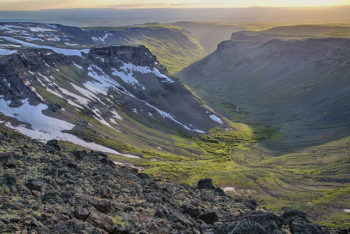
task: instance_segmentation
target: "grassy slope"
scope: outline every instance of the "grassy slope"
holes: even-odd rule
[[[350,180],[349,160],[350,156],[350,137],[315,147],[311,147],[298,152],[277,157],[273,156],[261,146],[253,144],[259,137],[270,138],[273,132],[268,129],[251,129],[244,127],[235,132],[227,132],[217,129],[210,132],[209,136],[203,136],[195,141],[193,146],[200,147],[206,154],[193,157],[183,157],[177,154],[164,154],[152,155],[152,162],[148,155],[143,159],[135,159],[131,160],[114,156],[118,161],[127,161],[146,168],[145,172],[157,177],[194,185],[199,178],[209,177],[213,178],[215,184],[221,187],[234,187],[236,196],[250,196],[269,209],[278,210],[284,207],[293,207],[307,212],[320,224],[336,227],[350,227],[350,215],[342,210],[347,209],[350,201],[350,192],[349,188]]]
[[[104,30],[127,31],[130,29],[146,29],[140,33],[131,33],[121,42],[124,44],[134,45],[135,44],[140,44],[144,45],[155,55],[156,55],[159,62],[167,68],[170,74],[173,74],[179,71],[205,56],[206,52],[199,43],[197,39],[192,35],[178,26],[167,25],[163,24],[146,24],[142,25],[136,25],[112,28],[89,28],[92,29]]]
[[[328,64],[329,58],[323,62],[322,66],[318,65],[321,56],[315,56],[314,60],[310,59],[292,69],[284,64],[293,63],[292,59],[280,63],[281,58],[276,59],[279,55],[263,61],[255,60],[251,52],[246,60],[242,59],[235,49],[225,49],[225,53],[221,51],[213,54],[184,70],[179,74],[184,82],[189,86],[210,106],[216,111],[235,121],[260,124],[278,127],[284,136],[275,145],[279,144],[277,148],[281,150],[291,150],[295,148],[324,143],[328,141],[328,135],[335,139],[344,137],[348,132],[346,118],[334,123],[334,113],[346,115],[343,109],[349,106],[345,101],[349,97],[346,93],[340,98],[340,92],[335,92],[339,97],[333,98],[324,92],[346,89],[348,83],[348,74],[346,62]],[[350,31],[350,27],[342,26],[301,26],[279,27],[263,31],[248,33],[253,39],[259,35],[272,34],[271,38],[286,38],[284,34],[289,33],[289,38],[295,39],[297,35],[302,38],[316,36],[335,36],[338,29],[345,37]],[[327,98],[328,102],[320,102],[315,98],[318,93]],[[247,46],[242,46],[241,52],[245,57],[245,52],[249,49],[254,52],[254,43],[251,49]],[[249,59],[255,62],[254,66],[249,66]],[[339,52],[339,56],[334,56],[334,60],[339,57],[346,59]],[[282,73],[277,65],[284,65]],[[329,105],[330,101],[336,102],[338,105]],[[313,105],[304,101],[314,101]],[[305,135],[304,139],[299,137]],[[334,85],[338,87],[333,89]],[[255,97],[264,97],[259,99]]]

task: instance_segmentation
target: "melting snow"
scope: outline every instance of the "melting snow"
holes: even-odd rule
[[[115,118],[120,119],[118,120],[123,120],[123,118],[115,111],[111,111],[111,112]]]
[[[83,67],[73,62],[73,65],[82,70],[83,70]]]
[[[96,42],[100,42],[105,43],[105,41],[108,37],[112,35],[113,34],[107,33],[103,36],[101,37],[92,37],[92,40]]]
[[[231,193],[236,191],[234,187],[226,187],[222,189],[224,190],[223,191],[226,193],[230,193],[231,191]]]
[[[212,113],[209,117],[214,121],[222,125],[223,123],[221,119],[217,116],[213,114]]]
[[[114,68],[112,70],[112,75],[119,77],[126,83],[131,84],[137,84],[143,87],[144,88],[144,86],[142,86],[136,78],[134,78],[132,72],[128,71],[130,72],[124,70],[124,72],[121,72]]]
[[[117,82],[102,72],[101,69],[95,66],[89,66],[88,71],[88,75],[96,80],[98,82],[90,81],[84,83],[84,86],[92,92],[95,93],[101,93],[105,95],[107,95],[107,92],[109,88],[114,87],[121,87],[118,82]],[[93,69],[93,67],[98,70],[100,70],[102,74],[103,75],[98,75]]]
[[[124,63],[124,65],[120,68],[124,71],[128,73],[131,73],[132,71],[136,71],[143,74],[152,73],[158,77],[163,79],[167,82],[170,83],[174,83],[174,81],[165,75],[161,73],[158,69],[154,67],[152,71],[150,68],[151,67],[141,66],[136,66],[130,63]]]
[[[84,82],[84,86],[92,92],[97,93],[101,93],[107,96],[107,92],[109,88],[114,87],[122,87],[121,85],[114,80],[108,76],[98,67],[94,65],[93,66],[89,66],[88,71],[89,69],[88,75],[97,80],[99,82],[93,82],[89,81],[85,83]],[[141,100],[136,97],[132,94],[126,91],[127,92],[122,92],[125,94],[133,98],[134,98],[150,107],[158,112],[163,118],[167,118],[186,129],[186,130],[193,131],[199,133],[205,133],[204,131],[197,129],[193,129],[184,124],[183,124],[175,119],[172,115],[164,111],[163,111],[156,107],[143,100]],[[98,75],[93,69],[94,68],[98,70],[102,73],[102,75]],[[133,107],[132,111],[135,113],[138,113],[137,109]],[[132,67],[137,67],[137,66],[132,65]],[[128,69],[131,69],[131,67],[128,67]]]
[[[4,39],[8,41],[20,44],[27,47],[38,48],[48,49],[52,50],[57,53],[66,55],[67,56],[81,56],[82,58],[82,53],[88,53],[89,51],[89,49],[78,50],[76,49],[69,49],[59,48],[48,46],[42,45],[38,45],[26,42],[16,39],[6,36],[0,36],[0,38]]]
[[[122,154],[117,151],[101,145],[91,142],[86,142],[75,136],[61,131],[65,130],[69,130],[76,126],[63,120],[56,119],[45,115],[41,112],[49,107],[44,104],[40,104],[36,106],[30,105],[27,99],[23,101],[23,105],[21,107],[13,108],[9,107],[10,102],[0,98],[0,112],[8,116],[18,119],[19,121],[27,123],[31,125],[32,129],[30,129],[23,125],[13,126],[9,123],[5,125],[20,132],[25,135],[39,140],[45,142],[48,140],[55,139],[72,142],[73,143],[93,150],[135,158],[139,158],[137,156],[126,154]]]
[[[104,120],[102,116],[100,114],[98,109],[92,109],[93,113],[98,117],[94,119],[98,120],[100,123],[101,123],[109,127],[114,129],[108,122]]]
[[[75,89],[85,96],[86,97],[88,97],[94,99],[100,99],[92,92],[91,92],[88,90],[72,83],[70,83],[73,87]]]
[[[0,44],[0,46],[6,47],[10,46],[8,47],[18,47],[16,48],[21,47],[23,47],[21,45],[9,44]]]
[[[21,37],[23,38],[30,41],[42,41],[43,43],[44,40],[40,38],[29,36],[24,36],[26,37]]]
[[[52,90],[49,88],[47,89],[46,90],[54,95],[55,95],[61,98],[65,99],[61,94],[57,92]]]
[[[63,94],[67,95],[68,96],[72,97],[77,100],[77,102],[83,105],[87,106],[87,105],[90,100],[79,95],[73,93],[63,88],[59,88]]]
[[[65,42],[64,44],[70,46],[79,46],[79,44],[77,44]]]
[[[39,27],[29,27],[29,30],[33,32],[42,32],[55,31],[55,30],[47,28]]]
[[[8,55],[13,54],[17,52],[17,50],[12,50],[4,49],[0,49],[0,55]]]

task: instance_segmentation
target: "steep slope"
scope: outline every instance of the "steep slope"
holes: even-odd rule
[[[322,39],[282,40],[272,39],[272,35],[260,34],[256,36],[240,32],[232,34],[232,40],[221,43],[213,54],[184,70],[180,74],[181,79],[195,91],[217,111],[232,119],[255,124],[277,127],[282,138],[273,142],[268,145],[277,150],[292,150],[306,146],[320,144],[349,135],[350,117],[350,82],[349,78],[350,72],[349,66],[350,40],[346,39]]]
[[[158,180],[136,170],[117,166],[102,153],[96,152],[75,151],[73,152],[62,149],[53,141],[46,145],[14,133],[0,126],[0,205],[0,231],[7,233],[19,232],[58,233],[136,233],[140,232],[155,233],[183,233],[187,232],[198,233],[281,233],[283,229],[290,231],[301,230],[316,233],[328,233],[316,225],[310,222],[304,213],[293,210],[287,210],[282,214],[272,213],[258,206],[254,200],[228,196],[220,189],[213,186],[210,179],[200,180],[196,188],[184,185],[180,185]]]
[[[0,101],[2,118],[10,126],[25,134],[41,140],[46,140],[55,138],[75,143],[82,146],[110,153],[119,153],[115,150],[130,151],[135,152],[137,147],[144,148],[168,145],[169,151],[179,151],[171,144],[177,134],[194,135],[203,133],[211,128],[224,124],[214,113],[202,106],[201,102],[196,98],[177,80],[168,76],[165,68],[161,65],[146,47],[142,46],[76,47],[59,48],[57,44],[46,43],[50,37],[38,43],[23,41],[23,34],[27,34],[31,31],[47,32],[60,38],[61,45],[69,37],[51,26],[22,26],[6,25],[13,30],[8,32],[11,36],[0,36],[4,50],[9,51],[0,55],[0,68],[1,72],[0,85],[1,97]],[[86,140],[98,143],[98,145],[87,143]]]
[[[146,46],[152,53],[156,55],[160,62],[162,64],[167,67],[168,71],[173,74],[179,71],[202,58],[206,55],[205,51],[195,37],[190,33],[177,26],[154,23],[152,24],[136,25],[113,28],[87,28],[92,32],[98,34],[97,38],[101,38],[105,35],[110,35],[102,42],[105,44],[121,44],[130,45],[141,44]],[[107,34],[103,34],[105,30]],[[95,43],[99,40],[95,39]]]
[[[165,65],[170,73],[174,73],[179,71],[189,65],[205,56],[205,51],[194,37],[189,33],[179,27],[175,26],[159,24],[154,24],[136,25],[120,27],[111,27],[105,28],[101,27],[87,28],[72,27],[56,24],[11,23],[13,24],[0,24],[0,34],[8,36],[16,35],[16,37],[28,42],[34,42],[38,44],[52,45],[62,47],[78,47],[82,45],[145,45],[153,54],[157,56],[160,62]]]

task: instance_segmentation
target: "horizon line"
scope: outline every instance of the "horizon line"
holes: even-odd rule
[[[4,12],[5,11],[9,12],[14,11],[47,11],[74,10],[190,10],[199,9],[197,10],[204,9],[225,9],[223,10],[232,9],[240,9],[261,8],[333,8],[346,7],[350,7],[350,3],[349,5],[334,5],[312,6],[260,6],[248,6],[238,7],[240,6],[233,7],[235,6],[226,7],[220,6],[222,7],[158,7],[160,8],[153,7],[147,8],[149,7],[137,8],[122,8],[124,7],[116,8],[101,7],[81,8],[49,8],[45,9],[29,10],[25,10],[21,9],[17,10],[1,10],[0,8],[0,12]]]

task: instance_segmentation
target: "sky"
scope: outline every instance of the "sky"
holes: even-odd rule
[[[83,8],[109,8],[124,9],[147,8],[206,8],[247,7],[256,6],[269,7],[284,7],[327,6],[333,6],[350,5],[350,0],[192,0],[194,1],[187,0],[0,0],[0,10],[29,10],[52,9]]]

